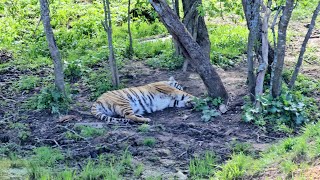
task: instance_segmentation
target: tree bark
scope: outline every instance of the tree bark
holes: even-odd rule
[[[271,91],[272,91],[272,95],[274,98],[279,96],[281,92],[282,76],[282,74],[284,62],[286,47],[286,43],[287,29],[292,13],[294,5],[294,0],[287,0],[278,26],[278,31],[277,52],[277,61],[276,65],[274,62],[274,70],[273,85]]]
[[[255,89],[255,93],[256,99],[257,101],[257,97],[262,95],[263,93],[263,87],[265,76],[267,70],[268,64],[268,25],[269,19],[271,12],[270,8],[271,4],[271,0],[269,0],[267,6],[265,6],[262,4],[264,11],[264,17],[262,23],[262,42],[261,46],[262,52],[262,59],[259,65],[259,66],[257,74]],[[259,108],[260,106],[260,102],[256,101],[256,107]]]
[[[320,3],[319,1],[318,5],[315,10],[313,14],[311,22],[309,28],[302,45],[301,48],[299,56],[294,72],[292,76],[289,84],[289,88],[292,89],[294,86],[294,84],[298,75],[299,71],[303,61],[303,57],[306,50],[306,46],[311,35],[314,27],[315,26],[315,22],[320,10]]]
[[[49,6],[47,0],[40,0],[40,2],[41,16],[48,45],[51,57],[53,61],[54,65],[55,85],[62,94],[66,96],[65,85],[64,80],[63,65],[61,61],[61,56],[59,51],[57,47],[53,32],[52,27],[50,23],[50,17]]]
[[[205,55],[210,59],[210,42],[207,28],[205,22],[204,17],[200,16],[197,10],[198,5],[202,4],[202,0],[184,0],[182,1],[183,5],[183,9],[184,13],[183,23],[196,42],[197,42],[204,51]],[[186,71],[188,65],[190,60],[186,58],[183,67],[183,71]]]
[[[105,31],[107,32],[108,38],[109,56],[109,63],[112,75],[112,83],[114,87],[118,87],[120,82],[119,78],[118,71],[114,54],[112,36],[112,28],[110,10],[110,5],[109,0],[103,0],[104,10],[105,16],[105,20],[101,22],[103,26]]]
[[[128,54],[130,59],[132,59],[133,53],[134,53],[133,50],[132,37],[130,23],[131,20],[130,15],[130,8],[131,0],[128,0],[128,15],[127,19],[128,23],[128,27],[129,41],[129,45]]]
[[[248,85],[250,97],[251,101],[254,102],[255,100],[255,82],[254,63],[254,59],[255,51],[257,44],[258,34],[260,34],[256,31],[259,29],[259,22],[260,14],[259,16],[260,6],[260,0],[253,0],[255,1],[250,1],[250,3],[245,3],[246,7],[244,7],[246,10],[246,14],[245,16],[249,18],[247,24],[248,22],[249,33],[248,38],[247,53],[248,73]]]
[[[178,16],[172,11],[168,5],[165,0],[149,0],[149,1],[159,15],[161,20],[168,30],[172,36],[179,44],[185,57],[189,58],[191,60],[190,62],[196,69],[203,81],[208,90],[208,95],[214,98],[221,97],[226,104],[228,100],[228,95],[224,86],[219,76],[211,64],[208,54],[205,49],[201,48],[201,46],[193,39],[191,35],[183,24],[179,20]]]

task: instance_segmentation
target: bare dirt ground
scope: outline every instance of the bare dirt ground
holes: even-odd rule
[[[101,154],[107,153],[120,154],[127,148],[133,155],[134,162],[144,164],[145,168],[142,178],[152,175],[162,175],[166,177],[173,176],[177,173],[188,175],[189,160],[197,154],[202,154],[206,151],[213,151],[221,162],[225,161],[231,155],[231,142],[237,141],[251,143],[256,151],[264,150],[272,142],[284,136],[283,134],[266,134],[256,126],[244,123],[241,119],[241,107],[244,102],[242,98],[246,93],[246,82],[245,64],[241,64],[226,71],[218,69],[219,74],[223,80],[230,95],[229,109],[226,114],[214,119],[210,122],[202,122],[201,113],[181,108],[173,108],[147,115],[151,120],[149,132],[138,132],[138,124],[122,125],[107,125],[91,116],[88,111],[91,105],[87,91],[83,90],[74,98],[75,102],[69,114],[70,120],[65,123],[59,122],[59,118],[44,111],[39,112],[19,110],[20,103],[29,95],[13,94],[9,92],[4,92],[11,84],[10,82],[20,75],[28,72],[23,72],[13,68],[9,69],[1,75],[2,90],[3,92],[2,99],[6,102],[0,111],[0,143],[15,143],[20,146],[15,147],[17,151],[26,152],[38,146],[49,146],[61,149],[76,164],[80,163],[82,159],[90,157],[94,158]],[[174,71],[163,71],[146,67],[140,62],[135,62],[123,70],[124,78],[130,78],[127,87],[141,85],[157,81],[166,80],[173,75],[184,87],[187,92],[199,97],[206,93],[205,88],[198,75],[192,72],[184,73],[180,70]],[[76,132],[74,127],[80,124],[107,129],[105,134],[95,138],[80,138],[76,140],[66,138],[67,131]],[[22,141],[17,137],[18,132],[8,126],[8,122],[19,122],[25,124],[30,128],[31,134],[26,140]],[[143,140],[147,137],[153,137],[157,140],[154,147],[143,146]],[[7,112],[12,112],[9,116]]]
[[[134,163],[143,163],[145,168],[141,178],[157,175],[161,175],[165,178],[174,176],[185,177],[188,173],[189,160],[197,154],[202,154],[206,151],[213,151],[217,156],[220,163],[228,159],[232,151],[231,143],[235,141],[251,143],[255,151],[262,151],[270,144],[284,137],[284,134],[269,134],[250,124],[244,123],[241,119],[241,107],[244,103],[243,98],[246,94],[246,68],[245,61],[227,70],[217,69],[230,95],[229,110],[220,117],[216,118],[209,122],[202,122],[200,113],[185,109],[173,108],[147,115],[152,120],[149,132],[138,132],[138,124],[122,125],[107,125],[91,116],[88,111],[93,101],[89,100],[88,89],[79,89],[79,93],[75,97],[69,116],[70,120],[64,123],[59,122],[59,117],[54,116],[45,111],[38,112],[34,111],[26,111],[21,108],[21,104],[33,93],[39,91],[39,88],[27,93],[15,93],[7,90],[19,76],[26,74],[39,74],[44,77],[52,71],[48,68],[39,69],[36,73],[29,70],[20,70],[13,67],[0,71],[1,102],[0,115],[0,145],[7,143],[18,144],[12,148],[23,154],[39,146],[49,146],[61,149],[75,165],[83,162],[82,160],[90,157],[95,158],[99,155],[107,153],[120,154],[127,148],[133,155]],[[157,81],[167,80],[170,76],[174,76],[185,88],[187,92],[199,97],[206,93],[205,87],[196,73],[192,72],[184,73],[180,70],[170,71],[152,69],[139,62],[134,62],[122,70],[122,79],[128,79],[127,87],[136,86]],[[80,124],[106,129],[105,135],[94,138],[87,138],[81,137],[77,140],[65,138],[67,132],[76,132],[75,127]],[[17,137],[19,132],[9,127],[10,122],[17,122],[25,124],[30,128],[30,136],[22,141]],[[320,68],[319,61],[312,64],[305,63],[302,72],[313,78],[319,78]],[[291,66],[296,60],[297,52],[304,37],[300,37],[296,43],[290,43],[287,65]],[[157,140],[154,147],[143,146],[143,140],[147,137],[153,137]],[[258,177],[282,177],[277,172],[270,170]],[[318,47],[320,43],[319,38],[311,38],[309,44]],[[315,172],[311,168],[310,173]],[[133,178],[128,175],[128,179]]]

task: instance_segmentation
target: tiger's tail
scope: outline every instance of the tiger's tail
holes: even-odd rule
[[[92,104],[91,110],[91,114],[100,119],[104,121],[106,121],[107,124],[115,124],[122,123],[126,124],[132,121],[132,120],[124,118],[118,118],[109,116],[105,111],[105,110],[102,105],[102,104],[96,102]]]

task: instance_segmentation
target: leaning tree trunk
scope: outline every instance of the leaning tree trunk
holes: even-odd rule
[[[204,17],[199,15],[197,8],[201,3],[202,5],[202,0],[184,0],[182,1],[183,5],[183,9],[184,13],[183,23],[196,42],[199,44],[205,54],[204,55],[210,59],[210,42],[207,28],[205,22]],[[189,61],[190,60],[186,58],[183,68],[184,71],[186,71]]]
[[[311,35],[314,27],[315,26],[315,22],[320,10],[320,0],[318,4],[318,5],[313,14],[311,22],[309,28],[302,45],[301,48],[297,64],[296,65],[295,69],[290,81],[289,86],[291,90],[294,86],[294,84],[298,75],[300,68],[302,64],[304,54],[306,50],[306,46]]]
[[[108,38],[109,56],[109,64],[111,69],[112,77],[112,83],[114,87],[118,87],[120,83],[118,72],[118,71],[114,54],[114,51],[112,39],[112,27],[110,11],[110,5],[109,0],[103,0],[104,10],[105,16],[105,20],[101,22],[103,26],[105,31],[107,32]]]
[[[277,97],[280,95],[281,91],[282,78],[282,74],[284,62],[286,47],[286,43],[287,29],[291,16],[294,6],[294,0],[287,0],[278,26],[278,31],[277,52],[277,62],[274,66],[274,74],[273,79],[271,79],[273,85],[271,91],[272,91],[272,95],[273,97]]]
[[[59,51],[57,47],[53,32],[52,27],[50,23],[50,17],[48,1],[46,0],[40,0],[41,15],[43,23],[45,33],[48,44],[51,57],[53,60],[54,65],[55,85],[58,89],[63,95],[66,95],[65,88],[64,78],[63,67],[61,60],[61,56]]]
[[[219,76],[211,64],[209,59],[208,52],[199,45],[193,38],[186,28],[179,19],[175,12],[173,12],[168,5],[165,0],[148,0],[154,8],[158,14],[161,20],[168,30],[172,36],[179,44],[185,57],[191,60],[190,62],[199,74],[205,85],[207,87],[209,96],[214,98],[221,97],[226,104],[228,99],[228,95],[226,90]]]

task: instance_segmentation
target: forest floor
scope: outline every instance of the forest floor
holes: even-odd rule
[[[15,93],[9,90],[12,84],[20,75],[39,74],[44,77],[53,71],[43,68],[36,72],[32,72],[26,69],[22,70],[12,67],[0,71],[1,98],[6,103],[2,103],[0,111],[0,143],[15,143],[21,145],[15,149],[23,153],[40,146],[48,146],[58,148],[67,155],[74,165],[89,157],[95,158],[104,153],[120,154],[127,148],[132,155],[134,164],[142,163],[145,169],[142,173],[141,179],[152,176],[161,176],[165,179],[175,176],[182,178],[187,177],[190,159],[207,151],[215,152],[219,162],[223,162],[228,159],[233,152],[233,143],[251,143],[253,154],[266,149],[270,144],[285,137],[285,133],[275,133],[269,134],[254,125],[246,123],[241,120],[241,108],[244,103],[243,97],[247,94],[246,79],[246,63],[242,61],[238,65],[224,70],[216,68],[230,95],[230,100],[227,112],[209,122],[202,122],[201,113],[186,109],[173,108],[147,115],[152,121],[147,131],[141,131],[141,125],[136,124],[122,125],[107,125],[91,116],[89,112],[92,101],[89,97],[87,89],[79,89],[79,93],[75,96],[73,105],[67,116],[59,117],[53,116],[46,111],[26,111],[20,106],[32,93]],[[200,78],[196,73],[191,71],[184,73],[180,70],[172,71],[153,69],[145,65],[140,61],[134,61],[129,65],[125,66],[121,71],[122,77],[128,79],[127,87],[142,85],[153,82],[167,80],[171,75],[185,87],[185,91],[199,97],[205,94],[206,90]],[[91,126],[98,129],[104,129],[105,134],[95,137],[82,137],[75,128],[80,125]],[[306,63],[302,70],[303,73],[313,78],[320,78],[320,63],[316,61]],[[288,66],[295,61],[303,37],[299,37],[298,43],[290,43],[288,61]],[[26,124],[28,137],[22,141],[18,136],[23,129],[12,128],[9,122]],[[148,138],[155,138],[155,144],[147,147],[143,142]],[[313,46],[319,46],[320,38],[311,38],[309,44]],[[66,136],[69,131],[78,137],[72,140]],[[272,177],[277,173],[268,176],[268,172],[260,177]],[[5,55],[1,55],[1,60],[5,60]],[[320,101],[319,91],[316,98]],[[319,56],[319,47],[315,53]],[[127,179],[131,179],[131,175],[127,175]],[[34,93],[40,90],[35,88]]]

